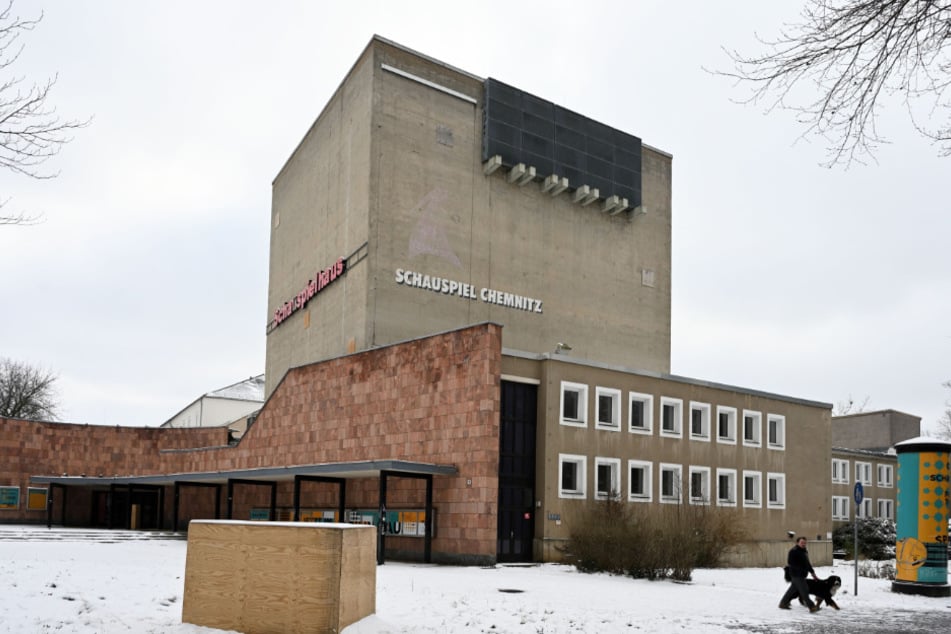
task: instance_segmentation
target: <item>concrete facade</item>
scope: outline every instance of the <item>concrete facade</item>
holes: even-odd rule
[[[555,560],[589,504],[606,496],[599,493],[597,464],[617,464],[618,497],[626,503],[655,505],[674,503],[706,505],[716,512],[733,513],[750,538],[735,558],[747,565],[773,565],[786,556],[789,530],[820,540],[827,540],[831,526],[829,483],[825,476],[829,463],[829,405],[681,377],[655,374],[552,354],[536,359],[510,353],[503,357],[503,372],[506,379],[538,381],[539,393],[537,487],[539,502],[536,529],[536,559]],[[565,457],[585,459],[585,493],[567,493],[559,486],[561,462]],[[564,420],[561,395],[566,386],[586,391],[584,423]],[[605,423],[599,413],[599,394],[619,396],[616,424]],[[675,498],[665,500],[660,479],[665,468],[678,474]],[[632,403],[646,403],[650,412],[647,428],[634,426],[631,414]],[[643,469],[650,482],[644,495],[634,490],[632,469]],[[664,405],[676,408],[675,432],[664,431]],[[720,413],[730,414],[730,428],[721,434]],[[693,491],[694,476],[700,477],[701,491]],[[771,497],[770,481],[776,489]]]
[[[922,418],[889,409],[832,417],[832,517],[835,528],[851,522],[857,517],[896,520],[898,486],[897,482],[898,468],[894,446],[903,441],[919,437]],[[855,485],[858,481],[863,485],[863,501],[860,507],[854,501]]]
[[[902,441],[920,436],[920,428],[921,418],[894,410],[887,409],[876,411],[837,416],[833,419],[832,432],[832,443],[834,447],[844,447],[882,452]]]
[[[542,191],[544,174],[521,186],[508,182],[504,169],[485,176],[480,155],[484,80],[375,37],[273,182],[266,391],[269,395],[289,367],[483,321],[504,324],[505,347],[539,353],[552,351],[558,342],[569,342],[577,357],[665,372],[670,371],[671,156],[645,146],[642,152],[644,214],[602,214],[597,203],[585,206],[573,201],[570,188],[557,197]],[[274,325],[274,313],[340,257],[346,259],[346,272],[279,325]],[[529,308],[514,308],[496,303],[493,291],[533,299]],[[424,288],[437,280],[452,284],[450,293]],[[401,272],[417,273],[416,284],[405,282]]]
[[[893,450],[880,452],[839,447],[833,447],[831,456],[832,466],[831,474],[832,490],[832,519],[834,528],[850,523],[857,518],[878,518],[896,520],[898,486],[897,481],[898,470],[897,457]],[[863,489],[863,501],[860,507],[855,502],[854,495],[856,482],[861,482]]]

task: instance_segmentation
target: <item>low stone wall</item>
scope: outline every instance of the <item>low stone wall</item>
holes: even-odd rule
[[[774,567],[781,568],[786,565],[789,550],[795,545],[792,539],[785,540],[745,542],[730,550],[725,554],[722,562],[724,567]],[[811,563],[815,566],[827,566],[833,563],[832,542],[828,540],[808,541],[807,546]]]

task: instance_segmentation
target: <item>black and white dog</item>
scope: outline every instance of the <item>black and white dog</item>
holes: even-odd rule
[[[833,575],[825,579],[807,579],[808,588],[809,594],[816,597],[816,606],[821,606],[823,601],[829,606],[837,610],[840,609],[832,597],[837,593],[841,586],[841,578],[835,575]],[[799,603],[804,603],[801,598]]]

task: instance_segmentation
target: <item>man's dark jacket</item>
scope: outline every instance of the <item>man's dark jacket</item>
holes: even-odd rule
[[[812,566],[809,560],[807,549],[801,548],[798,544],[789,551],[787,562],[789,568],[789,572],[792,577],[800,577],[804,578],[809,574],[815,574]]]

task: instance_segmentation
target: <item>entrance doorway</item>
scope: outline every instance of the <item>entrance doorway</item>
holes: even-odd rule
[[[529,562],[533,560],[533,545],[535,518],[535,466],[537,385],[501,381],[501,404],[497,556],[498,562]]]

